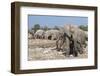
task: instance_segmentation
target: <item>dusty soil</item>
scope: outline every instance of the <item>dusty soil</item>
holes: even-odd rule
[[[74,59],[79,58],[77,59],[82,58],[87,58],[88,56],[86,48],[84,49],[84,53],[83,54],[79,54],[78,57],[69,56],[64,54],[65,53],[60,51],[59,53],[55,48],[56,47],[55,42],[57,41],[53,40],[49,40],[35,39],[29,39],[28,44],[28,59],[29,61],[34,60],[49,60],[62,59]]]

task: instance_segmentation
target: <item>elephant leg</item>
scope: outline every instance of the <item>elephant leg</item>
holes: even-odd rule
[[[37,39],[39,39],[39,36],[37,34]]]
[[[35,40],[37,38],[35,34],[34,36]]]
[[[74,57],[77,57],[78,56],[78,52],[76,51],[74,51],[73,54]]]
[[[59,50],[59,43],[58,45],[59,41],[58,39],[56,42],[56,48],[58,52]]]
[[[58,40],[57,45],[57,50],[59,51],[64,49],[60,48],[63,46],[64,42],[62,40]]]
[[[48,36],[46,36],[47,41],[48,40]]]
[[[60,47],[62,51],[63,49],[63,47],[62,47],[64,44],[64,40],[61,40],[61,42]]]
[[[78,56],[78,51],[74,45],[73,52],[73,56],[76,57]]]
[[[36,34],[36,39],[38,39],[38,36]]]
[[[78,48],[78,52],[81,54],[83,54],[83,47],[79,45]]]
[[[40,35],[39,38],[40,39],[41,39]]]
[[[81,49],[80,49],[77,51],[81,54],[83,54],[83,50]]]
[[[56,47],[57,51],[60,51],[60,40],[57,40],[56,43]]]
[[[45,39],[44,35],[43,34],[42,39]]]

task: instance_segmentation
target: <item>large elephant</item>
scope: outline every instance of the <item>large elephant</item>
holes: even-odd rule
[[[64,28],[65,32],[70,36],[72,34],[75,40],[79,41],[81,44],[84,44],[88,36],[86,35],[88,34],[84,33],[86,32],[77,27],[77,25],[65,25]]]
[[[59,30],[47,30],[45,33],[45,39],[53,40],[57,40],[59,34]]]
[[[43,30],[37,30],[35,34],[34,35],[35,39],[43,39],[44,37],[45,31]]]
[[[69,45],[70,47],[70,38],[72,34],[74,41],[74,49],[77,54],[78,51],[81,55],[83,52],[83,48],[82,44],[83,46],[86,41],[87,36],[88,37],[86,33],[82,30],[76,26],[74,25],[66,25],[62,28],[59,29],[62,31],[62,32],[67,34],[66,38],[63,34],[61,35],[59,35],[59,37],[56,43],[57,45],[57,49],[60,50],[61,49],[65,51],[66,52],[67,51],[67,54],[70,49]],[[67,49],[68,50],[66,50],[66,49]]]

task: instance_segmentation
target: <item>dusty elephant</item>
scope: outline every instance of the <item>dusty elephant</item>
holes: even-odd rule
[[[57,40],[59,34],[59,30],[49,30],[45,32],[45,39],[53,40]]]
[[[87,36],[87,34],[85,33],[86,32],[77,27],[77,25],[65,25],[64,27],[65,33],[66,31],[69,35],[70,36],[72,34],[75,40],[79,41],[81,44],[84,44],[86,40]]]
[[[67,34],[66,41],[63,43],[63,40],[59,39],[56,44],[57,44],[57,47],[60,48],[63,50],[68,53],[69,50],[71,49],[69,48],[69,42],[70,42],[70,39],[69,39],[72,34],[74,39],[74,49],[77,54],[79,52],[81,54],[83,53],[83,48],[82,45],[86,42],[86,37],[88,36],[84,33],[85,32],[74,25],[65,25],[64,28],[61,28],[62,31]],[[65,50],[66,48],[67,50]],[[61,38],[64,39],[64,38]],[[63,37],[64,37],[64,36]],[[63,44],[62,43],[63,43]]]
[[[35,34],[34,35],[35,39],[43,39],[44,37],[45,31],[43,30],[37,30]]]

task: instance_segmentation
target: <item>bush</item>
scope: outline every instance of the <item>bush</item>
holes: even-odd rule
[[[45,25],[43,28],[44,31],[47,31],[48,29],[47,25],[46,27]]]
[[[59,27],[57,26],[54,27],[55,30],[59,30]]]
[[[88,31],[88,26],[86,25],[81,25],[78,27],[84,31]]]
[[[35,24],[32,29],[33,31],[34,29],[34,33],[35,32],[40,29],[40,25],[39,24]]]

